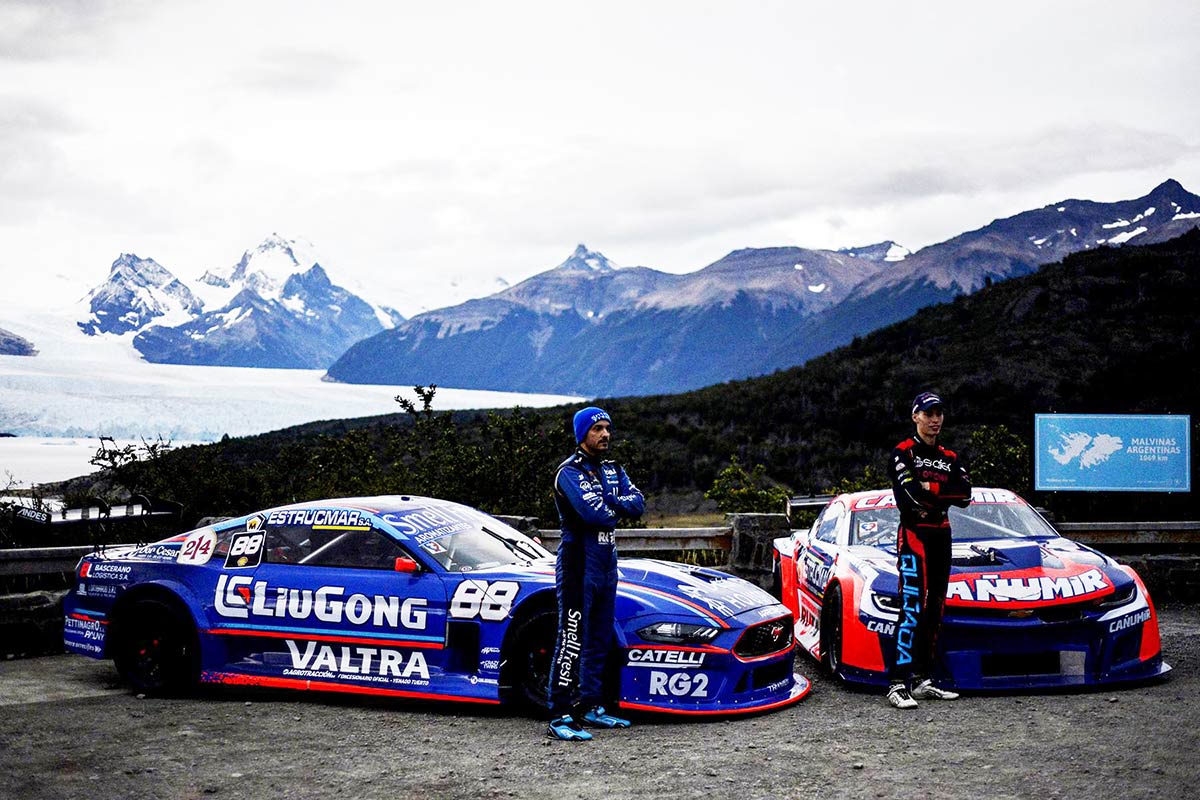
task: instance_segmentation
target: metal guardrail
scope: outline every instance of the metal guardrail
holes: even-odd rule
[[[732,529],[727,527],[709,528],[637,529],[620,529],[616,531],[617,551],[650,552],[668,552],[690,550],[732,550]],[[537,532],[543,546],[552,552],[556,550],[561,539],[561,532],[557,529],[544,529]]]
[[[616,532],[618,550],[632,552],[674,552],[690,550],[732,550],[732,529],[725,527],[709,528],[647,529],[621,529]],[[81,557],[96,550],[91,545],[27,549],[0,550],[0,576],[38,575],[73,571]],[[555,529],[537,531],[543,545],[553,553],[561,540],[561,531]],[[113,544],[108,548],[118,548],[125,545]]]
[[[1158,549],[1171,546],[1194,548],[1200,548],[1200,522],[1190,521],[1166,522],[1098,522],[1052,523],[1061,534],[1078,542],[1103,549],[1105,545],[1136,546],[1146,546]]]
[[[0,550],[0,576],[42,575],[73,571],[80,558],[96,549],[90,545],[77,546]]]

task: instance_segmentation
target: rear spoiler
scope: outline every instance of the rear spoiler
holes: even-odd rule
[[[124,505],[110,505],[102,499],[95,497],[86,497],[83,507],[50,511],[24,506],[16,506],[13,510],[15,520],[29,524],[50,526],[104,522],[135,521],[147,521],[151,518],[172,517],[179,518],[182,514],[183,504],[142,495],[133,495]]]
[[[785,509],[785,513],[790,521],[797,512],[805,510],[821,509],[833,499],[836,495],[814,495],[810,496],[801,496],[789,498],[786,502]]]

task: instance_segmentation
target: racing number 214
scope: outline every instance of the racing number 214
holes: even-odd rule
[[[499,621],[506,618],[519,591],[519,584],[513,581],[498,581],[490,583],[480,580],[464,580],[455,591],[450,604],[450,617],[458,619],[470,619],[477,616],[486,621]]]

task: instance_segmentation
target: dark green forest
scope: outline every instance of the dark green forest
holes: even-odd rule
[[[1195,443],[1200,382],[1196,306],[1200,293],[1200,228],[1164,244],[1095,249],[921,312],[796,368],[677,395],[599,399],[615,420],[616,454],[648,496],[704,493],[734,457],[749,469],[761,464],[768,483],[796,494],[821,493],[846,481],[871,481],[883,472],[885,454],[910,430],[909,401],[919,390],[937,390],[948,402],[944,443],[972,460],[978,481],[1002,482],[1066,519],[1200,519],[1195,494],[1134,493],[1033,495],[1030,453],[1034,413],[1097,412],[1190,414]],[[426,388],[422,401],[385,416],[321,422],[209,445],[172,449],[157,443],[102,454],[98,461],[111,468],[106,484],[71,482],[68,493],[143,492],[183,502],[190,516],[243,513],[273,504],[324,497],[396,493],[426,494],[466,502],[492,512],[554,518],[550,487],[554,466],[574,448],[569,429],[574,408],[438,413],[436,391]]]

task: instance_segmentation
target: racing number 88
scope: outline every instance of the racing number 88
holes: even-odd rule
[[[232,543],[229,555],[232,556],[253,555],[258,552],[263,543],[264,535],[260,533],[256,535],[236,537]]]
[[[489,584],[483,581],[467,580],[458,585],[450,604],[450,617],[468,620],[477,616],[486,621],[499,621],[506,618],[519,591],[519,585],[512,581],[499,581]]]

